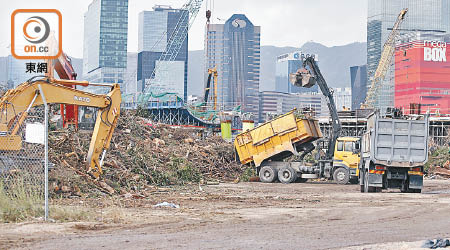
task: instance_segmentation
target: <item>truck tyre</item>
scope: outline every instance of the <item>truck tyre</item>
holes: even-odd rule
[[[374,187],[370,187],[369,184],[369,175],[368,171],[365,171],[364,176],[364,192],[367,193],[372,193],[376,191],[376,188]]]
[[[277,174],[274,168],[269,166],[264,166],[263,168],[262,166],[259,172],[259,177],[261,182],[266,183],[270,183],[275,181],[277,176]]]
[[[344,168],[339,168],[335,170],[333,174],[333,178],[337,184],[344,185],[348,183],[350,179],[350,175],[348,170]]]
[[[365,177],[364,173],[361,169],[358,176],[358,178],[360,181],[360,192],[363,193],[365,192],[365,184],[364,186],[365,181],[364,183]],[[362,185],[361,183],[362,181]]]
[[[287,166],[280,168],[278,172],[278,178],[280,182],[286,184],[294,182],[297,178],[297,174],[295,170],[291,167],[290,166]]]

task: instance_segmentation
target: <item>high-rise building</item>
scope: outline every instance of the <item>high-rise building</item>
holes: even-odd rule
[[[259,88],[260,66],[260,26],[254,26],[252,22],[243,14],[235,14],[223,24],[208,24],[205,45],[206,56],[205,71],[209,68],[216,68],[218,72],[218,93],[217,97],[219,109],[230,110],[240,105],[243,112],[250,112],[258,116],[259,110]]]
[[[186,10],[178,9],[174,9],[169,6],[156,5],[152,11],[144,11],[139,14],[138,43],[138,54],[137,77],[138,84],[137,91],[141,92],[145,89],[145,85],[151,78],[156,78],[160,84],[156,84],[153,88],[158,88],[151,91],[161,92],[166,92],[175,93],[186,101],[187,99],[187,85],[188,63],[188,38],[185,39],[174,61],[159,61],[161,55],[166,49],[169,42],[170,36],[178,24],[186,26],[189,21],[188,19],[184,19],[185,24],[181,24],[181,17]],[[170,72],[170,74],[162,74],[159,76],[151,76],[157,64],[162,64],[160,68]]]
[[[137,72],[137,53],[130,52],[128,53],[127,54],[127,65],[125,77],[124,82],[125,87],[121,89],[123,93],[130,94],[135,94],[137,91],[137,78],[136,80]]]
[[[354,110],[359,109],[364,102],[367,94],[367,68],[366,64],[361,66],[356,66],[350,67],[351,83],[351,94],[352,98],[351,105],[351,109]]]
[[[450,51],[448,50],[450,44],[436,38],[436,40],[417,40],[399,45],[396,49],[395,58],[395,107],[401,108],[405,114],[422,114],[426,113],[435,114],[450,114]]]
[[[297,93],[318,92],[318,86],[316,85],[310,88],[305,88],[294,86],[289,80],[289,74],[296,73],[298,69],[302,68],[304,60],[308,57],[314,57],[317,62],[319,57],[315,54],[306,54],[299,51],[290,53],[284,54],[277,57],[276,68],[275,91],[279,92],[288,93]]]
[[[43,60],[31,60],[17,59],[10,55],[6,58],[7,76],[8,80],[7,81],[7,86],[9,89],[17,87],[20,84],[35,76],[42,75],[46,74],[44,73],[35,73],[27,72],[26,68],[26,64],[28,63],[32,63],[36,64],[39,63],[43,63]]]
[[[8,89],[8,57],[0,57],[0,89]]]
[[[400,12],[404,8],[408,8],[408,12],[405,19],[400,28],[400,33],[403,34],[411,32],[422,31],[437,33],[444,33],[449,31],[450,27],[450,0],[369,0],[368,9],[367,36],[367,60],[368,82],[370,86],[371,79],[378,65],[384,45]],[[383,111],[387,107],[394,107],[394,84],[393,86],[394,71],[393,60],[390,68],[379,90],[376,101],[376,107]]]
[[[94,0],[89,6],[87,11],[84,16],[84,40],[83,63],[83,78],[92,82],[123,83],[127,64],[127,45],[128,23],[128,0]]]
[[[337,111],[341,111],[346,110],[350,108],[352,104],[352,92],[351,88],[334,88],[333,91],[333,97],[336,105]]]

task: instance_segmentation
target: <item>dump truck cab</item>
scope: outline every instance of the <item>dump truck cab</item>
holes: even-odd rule
[[[337,182],[341,184],[345,184],[349,182],[357,183],[359,171],[358,166],[360,159],[360,152],[359,147],[360,139],[356,137],[339,137],[336,144],[334,153],[333,162],[334,171],[333,178]],[[337,171],[340,167],[341,168],[346,171]]]

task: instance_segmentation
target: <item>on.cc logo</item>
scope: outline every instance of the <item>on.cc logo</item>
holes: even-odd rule
[[[48,22],[43,18],[38,16],[34,16],[29,18],[28,18],[23,27],[23,32],[25,39],[29,42],[34,44],[38,44],[43,42],[49,37],[50,31],[50,27]]]

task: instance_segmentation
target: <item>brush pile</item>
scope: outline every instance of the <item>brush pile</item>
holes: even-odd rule
[[[158,186],[179,185],[209,181],[229,181],[234,180],[242,174],[243,170],[241,164],[236,162],[233,145],[216,136],[204,138],[200,135],[198,129],[188,128],[172,127],[165,125],[152,124],[145,119],[137,116],[130,112],[123,112],[113,135],[110,148],[106,155],[100,180],[96,180],[87,174],[86,161],[92,131],[83,131],[77,132],[65,130],[51,132],[49,136],[49,152],[50,160],[55,166],[50,173],[50,188],[57,194],[84,196],[101,192],[110,194],[119,193],[140,193]]]
[[[428,172],[428,176],[437,176],[445,178],[450,178],[450,153],[448,143],[450,138],[446,138],[444,142],[444,146],[438,145],[433,142],[429,142],[429,157],[428,161],[425,166],[425,171]]]

